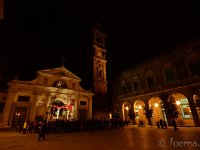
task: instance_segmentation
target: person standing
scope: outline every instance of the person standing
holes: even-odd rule
[[[177,129],[177,124],[175,118],[174,119],[173,117],[172,122],[174,129],[175,132]]]
[[[25,121],[23,125],[23,134],[25,134],[27,129],[27,122]]]
[[[44,141],[45,139],[45,135],[47,128],[47,126],[46,121],[42,121],[44,122],[40,122],[38,129],[39,129],[38,132],[38,141],[41,141],[41,137]]]

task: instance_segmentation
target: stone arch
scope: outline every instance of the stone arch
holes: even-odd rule
[[[122,104],[122,117],[123,121],[125,121],[129,119],[129,110],[131,105],[129,104],[131,103],[125,102]]]
[[[191,110],[188,99],[184,94],[180,93],[173,93],[169,96],[171,96],[175,99],[175,103],[177,107],[179,114],[179,115],[177,119],[177,124],[180,126],[195,126]]]
[[[143,121],[143,123],[147,124],[147,120],[145,114],[144,115],[144,110],[145,104],[143,100],[136,100],[134,103],[134,108],[135,116],[135,120],[136,124],[139,124],[139,121]]]
[[[153,110],[153,117],[151,119],[152,125],[156,125],[157,121],[160,121],[161,118],[163,121],[166,120],[163,112],[162,104],[162,100],[158,97],[153,97],[151,98],[150,98],[148,102],[150,108],[151,107]]]

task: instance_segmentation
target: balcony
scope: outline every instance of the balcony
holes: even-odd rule
[[[178,80],[174,82],[164,84],[160,84],[157,86],[151,88],[147,88],[136,91],[130,92],[126,94],[120,95],[119,94],[118,99],[121,99],[128,98],[141,95],[151,93],[160,91],[164,90],[177,88],[179,87],[192,85],[196,84],[200,84],[200,76],[192,76],[192,77],[181,80]]]

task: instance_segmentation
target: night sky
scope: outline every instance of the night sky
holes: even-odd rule
[[[4,20],[0,22],[1,51],[0,62],[0,70],[6,80],[14,79],[15,75],[18,75],[18,78],[28,80],[34,77],[37,70],[58,67],[62,65],[61,57],[66,57],[65,67],[73,73],[84,80],[84,73],[85,55],[88,51],[87,47],[89,43],[88,35],[94,23],[100,23],[107,37],[106,41],[107,57],[107,70],[108,82],[115,76],[122,71],[127,69],[132,66],[136,65],[153,56],[160,53],[165,50],[190,39],[198,38],[200,34],[200,12],[198,5],[192,2],[175,2],[162,3],[144,2],[117,2],[108,4],[102,1],[86,4],[78,2],[70,3],[65,0],[52,1],[48,0],[32,1],[30,0],[14,1],[9,0],[5,2],[5,13]]]

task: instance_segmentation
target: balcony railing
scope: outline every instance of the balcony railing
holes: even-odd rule
[[[200,76],[192,76],[192,77],[181,80],[177,80],[174,82],[163,84],[161,84],[157,86],[150,88],[146,88],[141,90],[130,92],[126,94],[120,95],[117,97],[120,99],[127,98],[135,96],[137,96],[141,95],[155,92],[163,90],[171,89],[180,87],[185,86],[196,84],[200,84]]]

